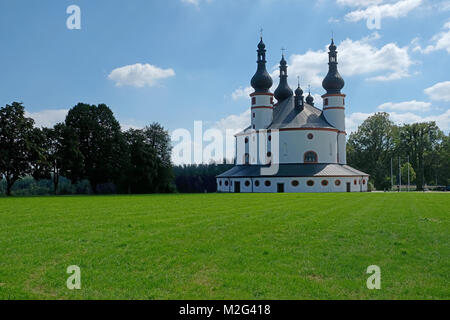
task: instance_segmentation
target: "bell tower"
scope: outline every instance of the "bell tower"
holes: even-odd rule
[[[252,128],[256,130],[263,129],[269,126],[273,118],[273,94],[269,91],[273,84],[273,81],[266,69],[266,48],[261,35],[261,39],[258,45],[257,56],[257,70],[251,81],[251,85],[254,89],[254,93],[250,94],[251,100],[251,122]]]
[[[328,73],[324,79],[322,85],[326,92],[322,97],[323,99],[323,114],[329,123],[339,130],[337,140],[338,148],[337,163],[346,164],[346,143],[345,120],[345,99],[346,95],[341,93],[341,89],[344,87],[345,83],[338,71],[337,66],[338,65],[336,48],[333,38],[329,47],[329,69]]]

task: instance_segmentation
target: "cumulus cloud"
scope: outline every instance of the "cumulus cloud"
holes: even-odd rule
[[[401,113],[397,112],[386,112],[390,115],[390,119],[396,124],[399,125],[416,123],[423,122],[428,122],[435,121],[441,130],[448,132],[450,129],[450,110],[446,110],[444,113],[440,114],[433,115],[423,116],[410,112]],[[353,113],[346,117],[346,130],[348,134],[357,130],[359,125],[361,125],[366,119],[375,113],[367,113],[357,112]]]
[[[431,87],[425,89],[424,91],[430,98],[430,99],[438,101],[450,101],[450,81],[444,81],[446,82],[441,82],[437,83]]]
[[[67,114],[69,110],[67,109],[55,109],[53,110],[44,110],[35,112],[31,112],[25,111],[25,115],[26,117],[34,119],[36,127],[47,127],[49,128],[53,126],[58,123],[64,122]]]
[[[449,21],[444,24],[443,29],[444,31],[440,32],[432,37],[431,42],[432,44],[429,45],[424,48],[423,48],[418,44],[419,40],[418,38],[414,39],[412,43],[416,45],[414,49],[412,50],[417,51],[418,51],[424,54],[426,54],[439,50],[446,50],[449,54],[450,52],[450,21]]]
[[[346,39],[338,45],[339,57],[339,71],[343,77],[359,75],[367,75],[367,80],[378,81],[390,81],[400,79],[409,76],[409,69],[413,62],[409,55],[407,47],[400,47],[393,43],[389,43],[379,48],[373,45],[372,41],[379,38],[379,34],[375,33],[370,36],[359,40]],[[328,54],[327,56],[328,47],[321,50],[314,51],[310,50],[303,54],[294,54],[289,59],[289,71],[290,79],[295,79],[299,75],[304,89],[309,84],[316,88],[321,87],[322,81],[328,70]],[[275,69],[271,76],[278,76],[278,71]]]
[[[175,76],[175,73],[173,69],[162,69],[157,67],[150,64],[142,64],[138,63],[133,65],[129,65],[114,69],[109,75],[108,78],[116,83],[117,86],[131,86],[141,88],[146,86],[150,87],[155,86],[158,82],[158,80]]]
[[[344,18],[348,21],[355,22],[368,19],[377,16],[384,18],[390,17],[391,18],[398,18],[406,16],[409,12],[418,7],[422,4],[423,0],[402,0],[395,3],[384,4],[380,5],[372,5],[367,8],[363,9],[359,9],[348,13]],[[368,1],[350,1],[348,2],[370,2]]]
[[[367,7],[371,5],[377,5],[382,3],[384,1],[382,0],[337,0],[337,3],[341,5],[349,6],[354,7]]]
[[[252,87],[248,87],[242,88],[244,87],[239,87],[239,88],[235,90],[232,94],[232,99],[234,100],[238,100],[243,98],[248,99],[250,94],[254,91],[253,90]]]
[[[243,130],[249,126],[251,121],[251,113],[249,109],[238,115],[233,114],[221,119],[214,123],[213,128],[219,130],[224,133],[228,130],[232,130],[233,134]]]
[[[429,111],[431,107],[432,104],[429,102],[424,102],[413,100],[412,101],[408,101],[397,103],[389,102],[382,104],[376,108],[380,110],[387,111],[385,110],[398,111],[418,111],[422,112]]]

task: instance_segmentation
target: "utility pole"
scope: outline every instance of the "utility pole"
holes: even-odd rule
[[[401,179],[401,161],[400,156],[398,162],[399,160],[399,192],[401,192],[401,182],[402,184]]]

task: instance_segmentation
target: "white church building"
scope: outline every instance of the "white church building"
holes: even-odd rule
[[[305,100],[300,84],[294,93],[288,85],[287,64],[283,54],[280,64],[280,83],[274,93],[269,92],[273,82],[266,68],[266,47],[261,37],[257,52],[257,70],[251,81],[254,91],[251,95],[251,125],[236,135],[236,166],[217,177],[218,192],[237,193],[267,193],[286,192],[291,193],[314,192],[364,192],[368,190],[369,175],[346,165],[345,96],[341,91],[344,86],[344,82],[337,69],[337,51],[333,39],[329,48],[329,71],[323,81],[323,87],[327,92],[322,96],[323,102],[322,110],[315,106],[313,97],[309,93]]]

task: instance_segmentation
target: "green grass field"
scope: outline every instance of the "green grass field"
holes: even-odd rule
[[[0,199],[0,299],[450,299],[449,273],[450,269],[450,195],[425,193],[366,194],[225,194],[22,198]],[[66,268],[71,265],[81,266],[82,290],[69,291],[66,286]],[[370,264],[381,267],[381,290],[368,290],[366,269]]]

